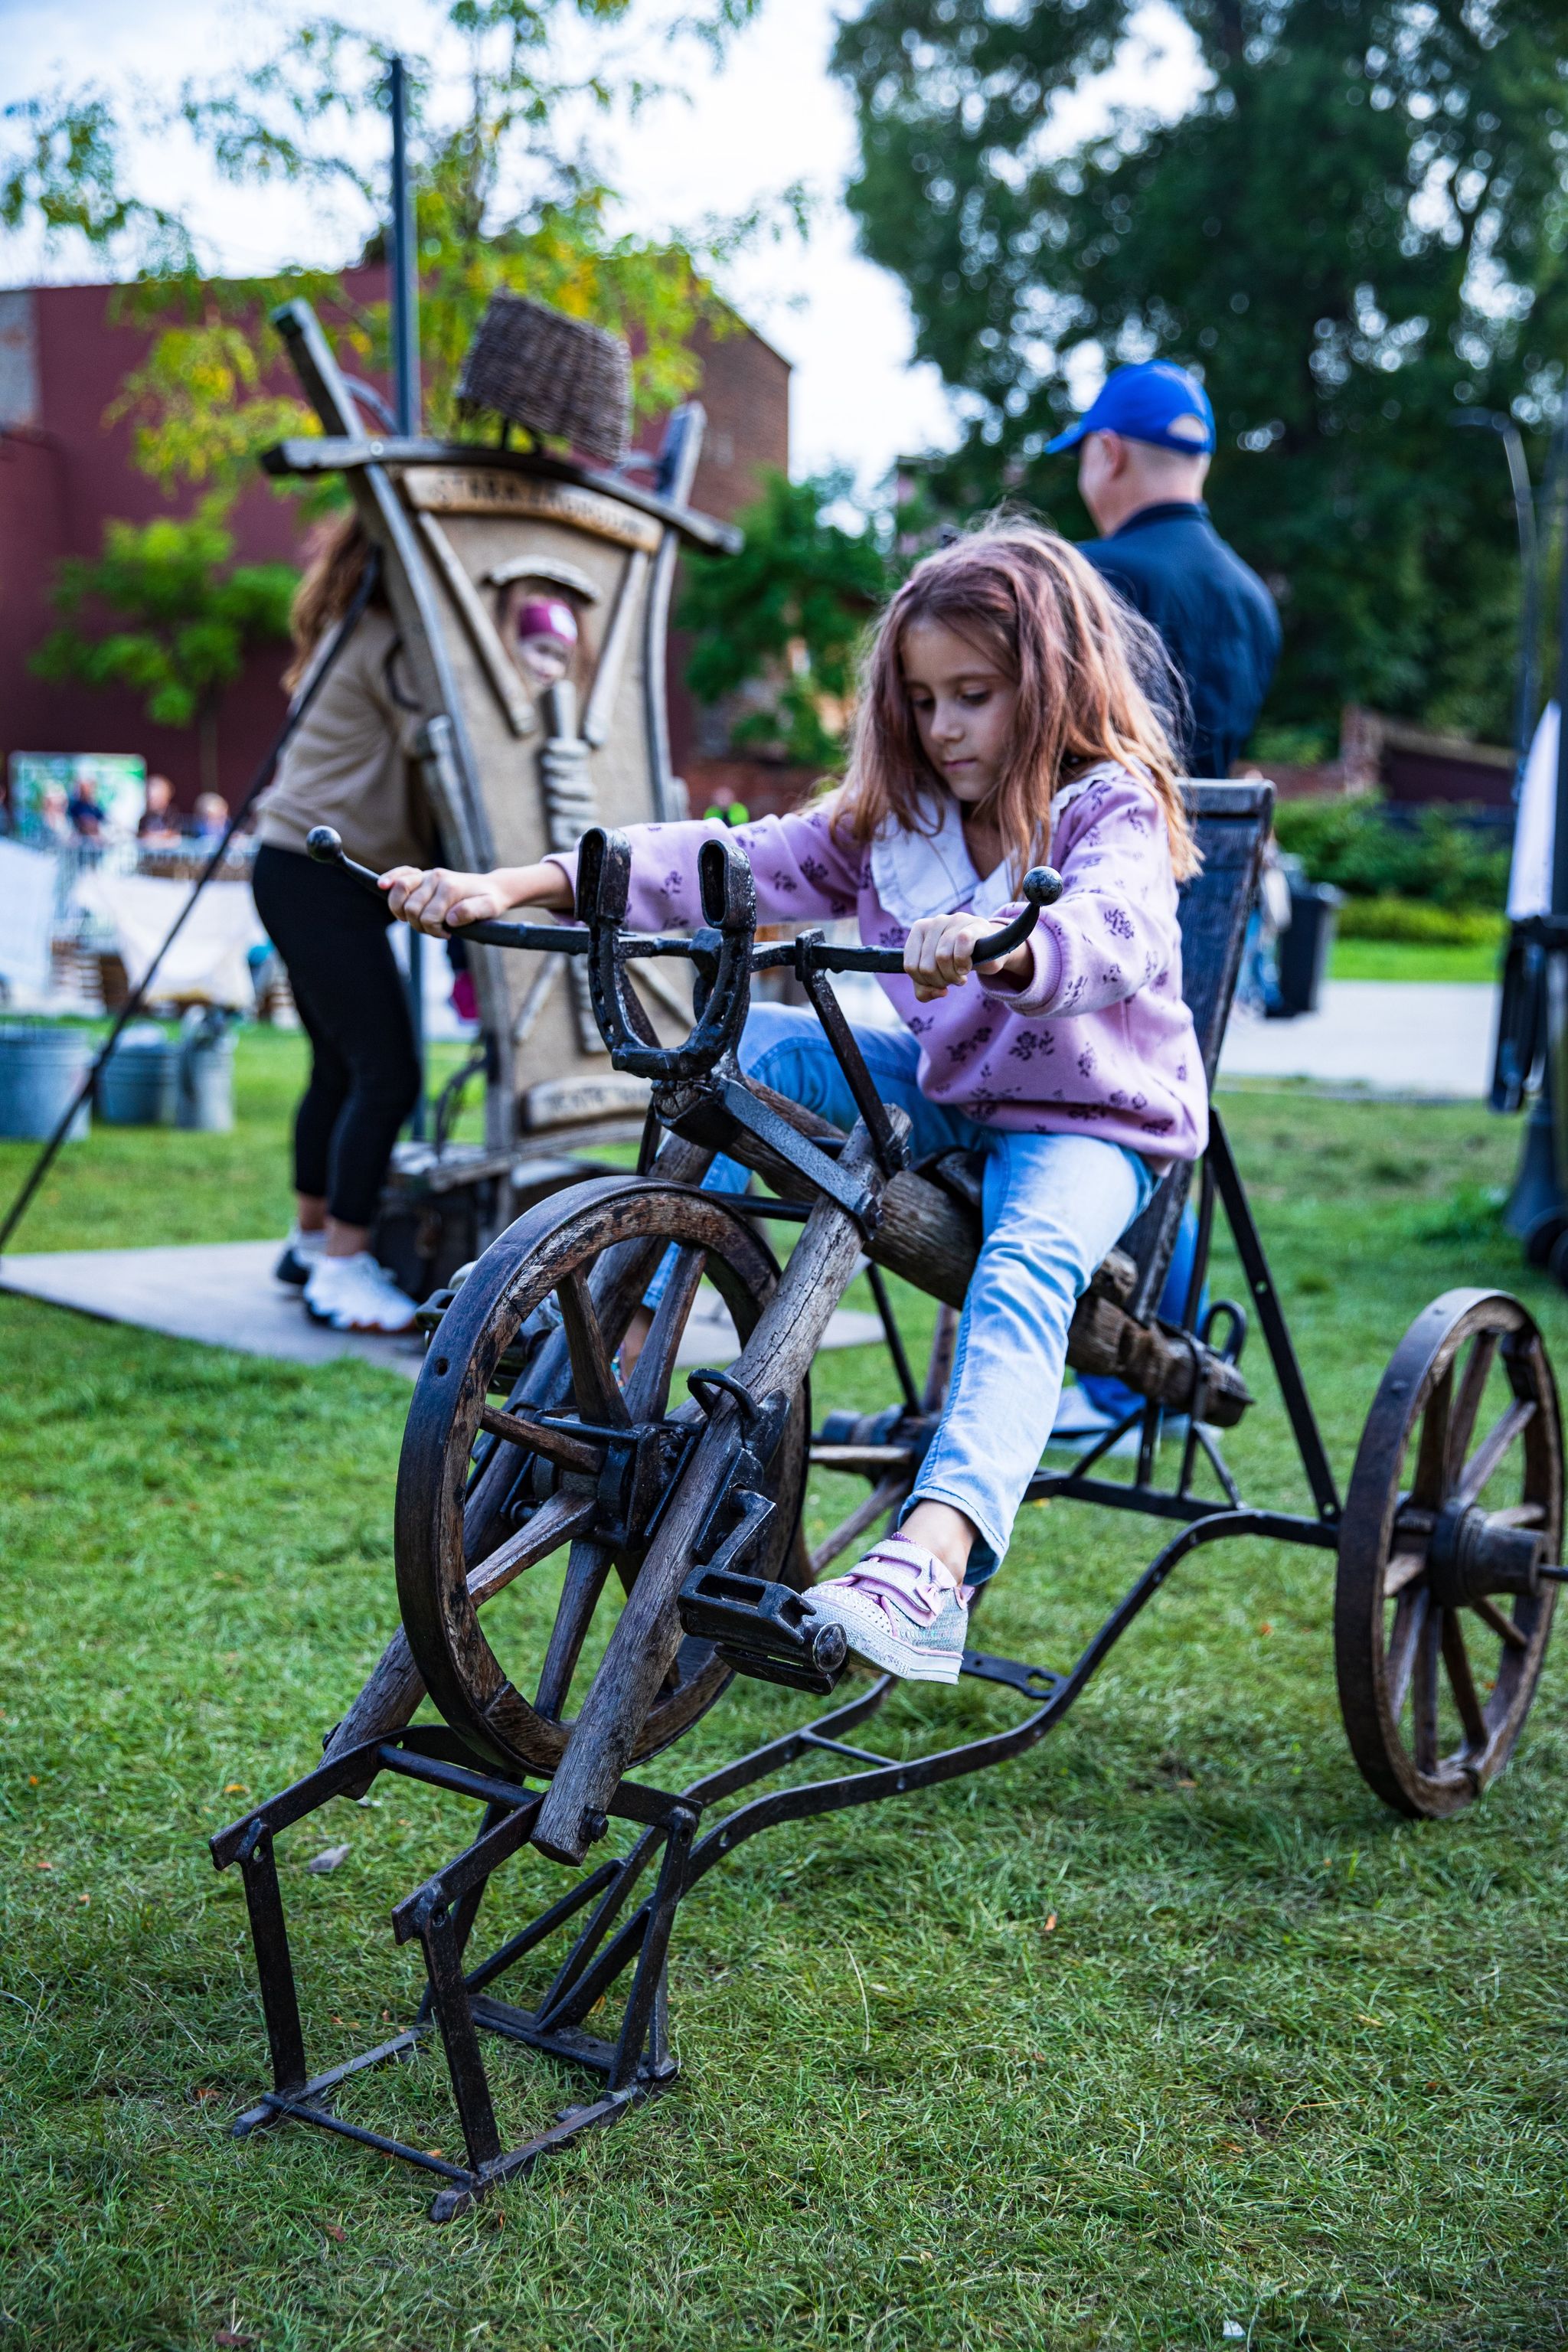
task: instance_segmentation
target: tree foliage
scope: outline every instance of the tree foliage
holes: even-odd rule
[[[98,688],[125,685],[140,696],[149,721],[174,728],[202,726],[204,782],[214,786],[213,731],[221,694],[239,675],[251,646],[288,639],[289,607],[298,575],[285,564],[234,565],[232,537],[210,506],[188,520],[162,517],[143,525],[112,520],[106,523],[102,554],[95,559],[71,558],[63,562],[53,596],[65,620],[33,655],[30,667],[46,679]]]
[[[762,688],[731,730],[736,749],[763,745],[800,764],[834,765],[842,754],[858,642],[888,582],[887,562],[875,536],[851,532],[832,520],[831,509],[847,495],[848,477],[829,473],[796,482],[771,470],[760,499],[738,518],[746,543],[735,557],[689,559],[679,619],[694,635],[686,678],[700,702],[716,705],[751,687]]]
[[[1094,136],[1069,144],[1053,131],[1052,108],[1110,63],[1130,33],[1136,0],[870,0],[839,33],[835,62],[857,104],[862,159],[849,195],[867,252],[901,277],[914,308],[919,353],[940,366],[968,422],[963,447],[937,478],[951,507],[970,510],[1008,493],[1084,526],[1064,460],[1041,458],[1042,444],[1074,410],[1068,383],[1094,362],[1168,354],[1200,368],[1215,406],[1220,439],[1209,492],[1219,527],[1280,593],[1287,645],[1270,719],[1321,726],[1349,698],[1508,738],[1508,686],[1517,602],[1513,524],[1493,437],[1448,429],[1466,410],[1508,410],[1537,436],[1563,387],[1565,107],[1562,13],[1550,0],[1173,0],[1202,57],[1201,93],[1173,124],[1123,104]]]
[[[737,244],[799,215],[798,192],[734,222],[705,225],[673,241],[617,229],[616,191],[587,153],[564,142],[560,125],[647,100],[654,87],[616,62],[607,37],[623,27],[718,44],[752,15],[758,0],[712,0],[706,13],[662,11],[658,0],[431,0],[425,55],[409,55],[410,137],[421,276],[421,351],[426,424],[437,431],[450,422],[457,368],[490,293],[503,285],[627,335],[634,348],[634,395],[640,413],[661,410],[693,388],[692,332],[700,320],[723,332],[728,317],[714,293],[712,273]],[[226,496],[253,476],[257,452],[284,433],[314,430],[314,421],[280,382],[266,314],[279,300],[304,291],[328,312],[340,347],[363,367],[387,363],[388,306],[356,301],[335,271],[213,282],[197,227],[134,196],[126,156],[135,110],[92,86],[38,96],[8,109],[12,148],[0,161],[0,227],[37,220],[57,238],[76,235],[128,282],[122,306],[154,330],[144,359],[126,383],[117,411],[134,418],[139,462],[171,487],[193,483]],[[308,190],[322,216],[341,225],[345,257],[379,260],[389,202],[384,133],[365,135],[384,107],[390,43],[324,16],[288,28],[261,64],[218,82],[186,81],[175,98],[152,93],[150,111],[176,114],[226,180],[258,192],[282,184]],[[591,48],[598,64],[573,70],[570,36]],[[447,69],[455,39],[461,69]]]
[[[1435,804],[1412,814],[1394,814],[1369,794],[1282,801],[1276,809],[1276,832],[1282,849],[1301,858],[1310,880],[1333,884],[1355,899],[1427,902],[1451,911],[1501,908],[1505,903],[1510,858],[1508,840],[1465,818],[1476,813]]]

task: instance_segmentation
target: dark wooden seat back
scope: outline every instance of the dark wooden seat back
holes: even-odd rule
[[[1271,818],[1275,790],[1269,782],[1194,782],[1187,789],[1203,866],[1180,889],[1184,995],[1192,1012],[1210,1092],[1232,1004],[1245,938]],[[1172,1167],[1120,1245],[1138,1266],[1138,1281],[1127,1307],[1142,1321],[1153,1315],[1165,1280],[1191,1182],[1192,1165],[1184,1162]]]

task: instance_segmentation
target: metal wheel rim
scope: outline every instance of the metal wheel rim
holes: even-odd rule
[[[1457,1502],[1462,1484],[1502,1424],[1522,1404],[1532,1408],[1500,1456],[1491,1475],[1517,1468],[1522,1485],[1519,1501],[1488,1517],[1539,1528],[1548,1561],[1561,1558],[1563,1503],[1562,1433],[1555,1384],[1540,1331],[1523,1306],[1505,1293],[1468,1289],[1446,1293],[1415,1318],[1385,1371],[1363,1435],[1347,1498],[1336,1587],[1335,1639],[1339,1694],[1350,1746],[1363,1775],[1385,1804],[1411,1817],[1443,1818],[1466,1808],[1508,1763],[1532,1700],[1549,1638],[1556,1589],[1551,1582],[1500,1609],[1516,1632],[1507,1640],[1470,1605],[1439,1606],[1428,1583],[1429,1567],[1412,1571],[1430,1543],[1411,1520]],[[1487,1370],[1495,1360],[1507,1374],[1511,1402],[1480,1436]],[[1460,1717],[1461,1743],[1445,1755],[1436,1752],[1436,1713],[1445,1687]],[[1497,1675],[1477,1675],[1472,1659],[1497,1641]],[[1472,1728],[1458,1688],[1468,1673]],[[1483,1347],[1490,1351],[1479,1379],[1475,1371]]]
[[[464,1509],[472,1446],[497,1364],[534,1307],[574,1267],[590,1268],[620,1242],[639,1244],[647,1263],[629,1251],[620,1289],[637,1300],[670,1243],[704,1250],[704,1272],[725,1299],[742,1344],[777,1285],[778,1266],[766,1244],[717,1194],[702,1197],[633,1179],[611,1178],[575,1186],[536,1205],[491,1247],[448,1308],[416,1383],[399,1466],[395,1538],[398,1594],[410,1650],[435,1703],[455,1730],[524,1772],[551,1775],[563,1755],[573,1719],[542,1714],[513,1685],[483,1631],[468,1580],[475,1564],[465,1543]],[[661,1696],[644,1724],[632,1760],[641,1763],[682,1735],[719,1696],[731,1676],[707,1644],[688,1640],[677,1661],[675,1686]],[[803,1382],[778,1456],[780,1548],[795,1544],[806,1469],[810,1402]],[[617,1318],[613,1307],[604,1327],[608,1337]]]

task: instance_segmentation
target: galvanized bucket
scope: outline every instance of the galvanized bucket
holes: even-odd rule
[[[99,1076],[96,1103],[105,1123],[116,1125],[174,1125],[179,1098],[182,1045],[153,1024],[138,1024],[125,1030]]]
[[[94,1041],[83,1029],[48,1023],[0,1024],[0,1137],[16,1139],[42,1139],[50,1137],[90,1065]],[[89,1132],[89,1108],[85,1099],[68,1132],[67,1140],[83,1139]]]
[[[177,1124],[181,1129],[208,1132],[230,1133],[235,1124],[233,1091],[235,1034],[219,1013],[188,1014],[179,1045]]]

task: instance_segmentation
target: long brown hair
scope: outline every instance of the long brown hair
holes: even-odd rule
[[[373,545],[354,512],[335,515],[318,527],[308,543],[307,567],[295,593],[290,610],[290,630],[295,651],[281,682],[291,696],[302,682],[320,640],[344,616],[361,584]],[[371,602],[385,604],[384,595],[377,589]]]
[[[985,807],[996,821],[1016,883],[1048,845],[1049,805],[1055,793],[1090,766],[1109,761],[1142,773],[1163,808],[1176,878],[1193,874],[1198,862],[1167,720],[1181,698],[1156,632],[1119,598],[1070,543],[1037,523],[1006,518],[988,521],[919,563],[886,607],[865,659],[848,776],[835,818],[858,843],[869,842],[890,816],[904,830],[930,828],[931,786],[941,782],[924,754],[900,665],[903,633],[916,621],[935,620],[967,638],[1017,685],[1016,714],[1006,765]]]

